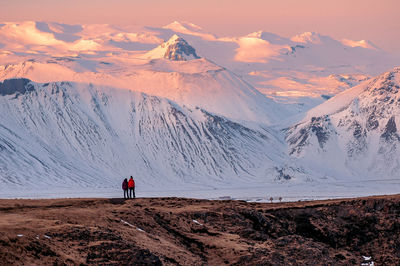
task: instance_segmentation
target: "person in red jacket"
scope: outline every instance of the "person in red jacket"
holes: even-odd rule
[[[128,182],[127,178],[125,178],[122,184],[122,188],[124,192],[124,199],[129,198],[128,189]]]
[[[130,178],[128,182],[129,194],[130,198],[135,198],[135,183],[132,176],[130,176]],[[133,197],[132,195],[133,193]]]

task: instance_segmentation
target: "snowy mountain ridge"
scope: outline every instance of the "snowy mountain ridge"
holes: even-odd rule
[[[313,161],[317,165],[330,165],[326,172],[333,171],[332,168],[344,175],[362,177],[399,177],[400,162],[398,158],[400,154],[400,138],[398,128],[400,121],[400,67],[392,70],[341,93],[309,111],[301,122],[288,129],[286,138],[289,144],[289,153],[306,161]]]

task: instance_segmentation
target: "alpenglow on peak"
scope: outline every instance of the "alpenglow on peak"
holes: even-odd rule
[[[163,43],[154,49],[147,53],[148,57],[152,59],[161,58],[177,61],[185,61],[194,59],[198,59],[200,58],[196,53],[195,49],[185,40],[181,37],[175,34],[169,39],[169,40]]]

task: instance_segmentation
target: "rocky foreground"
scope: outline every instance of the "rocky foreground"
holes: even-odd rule
[[[116,199],[73,199],[39,200],[0,200],[0,260],[2,265],[30,265],[34,264],[75,265],[97,264],[116,265],[132,264],[137,265],[220,265],[224,264],[243,265],[344,265],[365,263],[366,266],[373,261],[377,265],[397,265],[400,260],[400,195],[351,199],[287,203],[248,203],[240,201],[214,201],[174,198],[147,198],[130,200]],[[368,261],[362,256],[371,257]]]

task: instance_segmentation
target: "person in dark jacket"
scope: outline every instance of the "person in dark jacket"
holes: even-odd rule
[[[127,178],[125,178],[122,184],[122,188],[124,192],[124,199],[129,198],[128,189],[128,182]]]
[[[130,176],[130,178],[128,182],[129,194],[130,198],[135,198],[135,183],[132,176]]]

